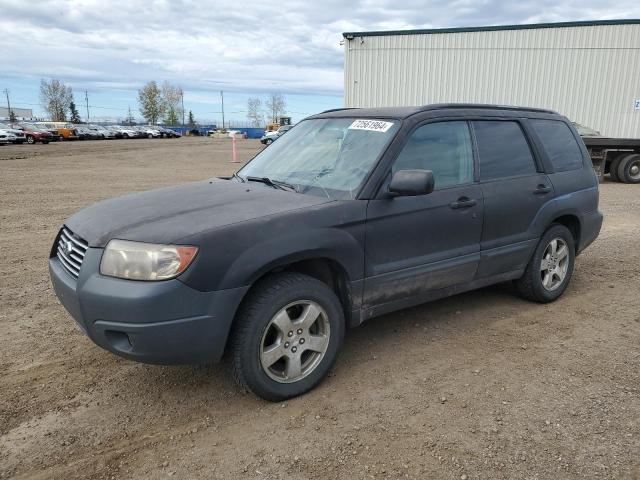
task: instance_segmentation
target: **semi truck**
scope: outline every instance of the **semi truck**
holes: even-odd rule
[[[609,175],[611,179],[618,182],[636,184],[640,184],[640,139],[624,138],[614,138],[603,136],[597,131],[579,124],[574,123],[587,148],[599,180],[603,180],[605,174]]]

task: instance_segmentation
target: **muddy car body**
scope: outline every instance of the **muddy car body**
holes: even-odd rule
[[[598,209],[598,184],[583,143],[569,120],[551,111],[477,105],[434,105],[414,108],[340,109],[309,117],[252,160],[231,178],[210,180],[115,198],[84,209],[65,222],[50,251],[50,271],[56,294],[84,332],[97,344],[118,355],[148,363],[190,363],[216,361],[228,352],[238,383],[266,399],[277,400],[304,393],[321,381],[337,356],[346,328],[385,313],[500,282],[514,281],[523,297],[542,303],[558,299],[569,283],[575,259],[598,235],[603,218]]]

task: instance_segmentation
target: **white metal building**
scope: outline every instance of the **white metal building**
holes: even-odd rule
[[[33,118],[33,113],[32,109],[16,108],[10,108],[14,113],[18,119],[28,119]],[[0,118],[9,118],[10,114],[7,107],[0,107]]]
[[[608,20],[600,21],[562,23],[380,32],[344,32],[345,62],[345,107],[403,106],[456,102],[486,103],[550,108],[565,115],[574,121],[593,128],[608,136],[640,137],[640,20]]]

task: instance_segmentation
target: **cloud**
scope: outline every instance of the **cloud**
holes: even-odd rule
[[[277,91],[294,94],[341,95],[343,87],[341,33],[347,31],[447,27],[590,19],[626,18],[640,16],[640,5],[637,1],[621,0],[608,5],[591,0],[558,2],[554,0],[520,1],[476,0],[455,0],[447,3],[421,0],[366,0],[347,2],[343,0],[260,2],[168,0],[124,0],[107,2],[95,0],[41,0],[37,7],[23,0],[4,0],[0,19],[2,67],[0,75],[10,78],[56,77],[78,88],[108,90],[112,88],[133,90],[152,79],[180,84],[184,89],[203,92],[222,89],[240,92],[260,92]]]

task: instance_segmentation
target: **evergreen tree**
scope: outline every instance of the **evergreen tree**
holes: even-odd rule
[[[194,116],[191,110],[189,111],[188,120],[188,125],[190,128],[194,128],[196,126],[196,122],[194,118]]]
[[[81,123],[81,119],[78,111],[74,101],[72,99],[69,105],[70,117],[70,122],[76,124]]]
[[[12,123],[12,124],[17,122],[17,118],[14,111],[13,112],[13,108],[9,113],[9,122]]]

